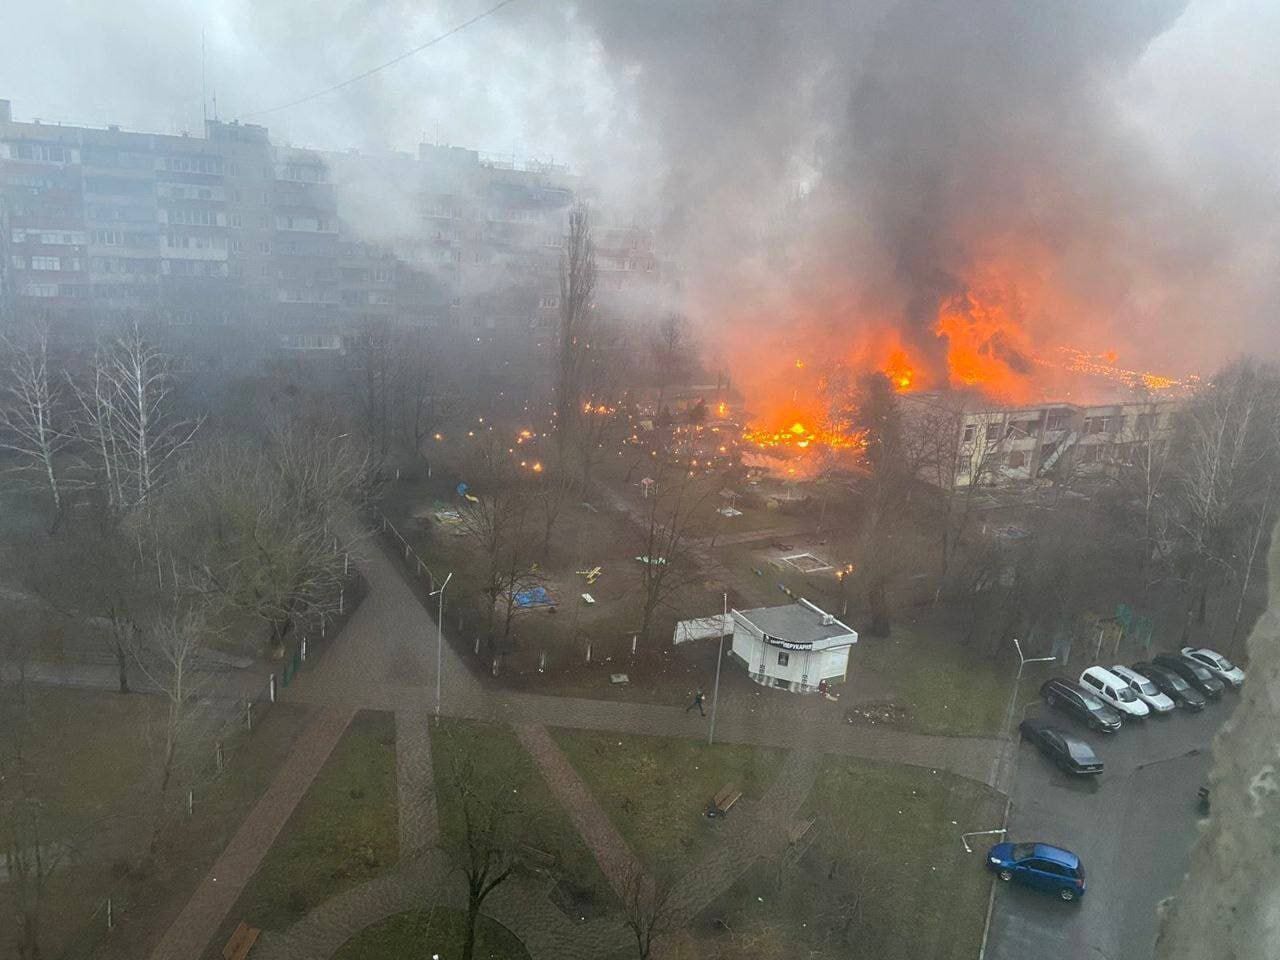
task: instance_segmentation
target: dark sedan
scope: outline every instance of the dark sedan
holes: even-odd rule
[[[1052,678],[1042,685],[1041,694],[1048,705],[1072,716],[1097,732],[1116,732],[1122,727],[1122,717],[1118,711],[1072,681],[1061,678]]]
[[[1040,719],[1029,718],[1022,721],[1019,728],[1023,738],[1034,744],[1040,752],[1065,772],[1081,775],[1097,775],[1103,773],[1103,763],[1088,744]]]
[[[1140,662],[1131,665],[1134,671],[1148,678],[1160,691],[1168,696],[1181,707],[1191,711],[1202,711],[1206,704],[1205,698],[1177,673],[1152,663]]]
[[[1163,667],[1177,674],[1200,693],[1211,699],[1220,699],[1225,688],[1223,681],[1214,676],[1208,668],[1181,654],[1159,654],[1152,659],[1157,666]]]

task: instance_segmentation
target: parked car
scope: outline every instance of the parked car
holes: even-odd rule
[[[1183,647],[1180,652],[1185,656],[1199,663],[1230,687],[1237,690],[1241,688],[1245,679],[1245,671],[1234,664],[1224,656],[1208,648],[1199,648]]]
[[[1153,663],[1171,670],[1179,675],[1198,691],[1210,699],[1220,699],[1225,688],[1224,683],[1210,672],[1204,665],[1181,654],[1158,654],[1153,659]]]
[[[1082,775],[1097,775],[1103,772],[1104,765],[1090,745],[1039,718],[1027,718],[1018,726],[1022,737],[1037,747],[1040,752],[1065,772]]]
[[[1052,678],[1041,685],[1041,694],[1049,706],[1069,714],[1098,732],[1116,732],[1122,727],[1122,717],[1119,712],[1070,680],[1062,678]]]
[[[1141,719],[1147,717],[1150,711],[1145,702],[1122,680],[1103,667],[1093,666],[1082,672],[1079,681],[1081,685],[1129,718]]]
[[[1034,888],[1056,893],[1063,901],[1073,901],[1084,895],[1086,887],[1085,870],[1077,855],[1062,848],[1042,843],[1023,843],[1003,842],[995,845],[988,851],[987,864],[1004,881],[1017,881]]]
[[[1109,668],[1110,672],[1125,682],[1134,693],[1144,701],[1154,714],[1167,714],[1176,710],[1176,703],[1171,697],[1160,691],[1156,685],[1147,677],[1123,665],[1116,664]]]
[[[1203,710],[1207,700],[1196,690],[1192,688],[1182,676],[1166,668],[1147,662],[1137,662],[1132,665],[1133,671],[1147,678],[1163,693],[1179,705],[1193,712]]]

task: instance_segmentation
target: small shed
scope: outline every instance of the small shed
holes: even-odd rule
[[[802,598],[795,603],[781,606],[730,611],[733,622],[732,654],[744,663],[752,680],[763,685],[804,693],[816,692],[821,682],[843,680],[847,677],[849,650],[859,640],[856,631],[816,605]]]

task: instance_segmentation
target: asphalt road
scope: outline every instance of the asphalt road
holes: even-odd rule
[[[1027,714],[1052,717],[1058,725],[1091,743],[1107,767],[1102,777],[1086,780],[1061,773],[1029,744],[1020,744],[1008,827],[1010,840],[1049,842],[1077,852],[1086,867],[1087,895],[1078,903],[1064,903],[1054,897],[1014,884],[997,884],[986,953],[987,960],[1148,960],[1153,956],[1157,903],[1175,891],[1185,871],[1197,831],[1197,789],[1207,779],[1212,738],[1235,705],[1238,696],[1229,692],[1198,715],[1179,710],[1170,716],[1129,723],[1114,736],[1091,733],[1066,716],[1038,705]]]

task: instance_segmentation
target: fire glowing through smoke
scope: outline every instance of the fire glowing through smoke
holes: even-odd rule
[[[881,371],[898,392],[927,392],[950,388],[980,393],[992,406],[1021,405],[1052,399],[1114,398],[1121,392],[1177,394],[1195,386],[1196,378],[1180,378],[1122,367],[1115,351],[1093,353],[1073,347],[1046,345],[1037,348],[1026,325],[1018,298],[1004,291],[982,294],[971,290],[942,302],[930,333],[937,338],[937,357],[911,345],[893,325],[872,324],[854,333],[830,333],[821,339],[839,338],[843,345],[806,344],[802,356],[780,364],[777,352],[764,352],[754,361],[748,405],[754,412],[741,440],[783,464],[783,473],[807,475],[815,472],[811,462],[819,451],[856,454],[865,440],[849,423],[832,422],[832,410],[849,400],[831,395],[831,383],[841,383],[847,395],[848,384],[867,371]],[[760,376],[761,367],[775,371],[776,376]]]

